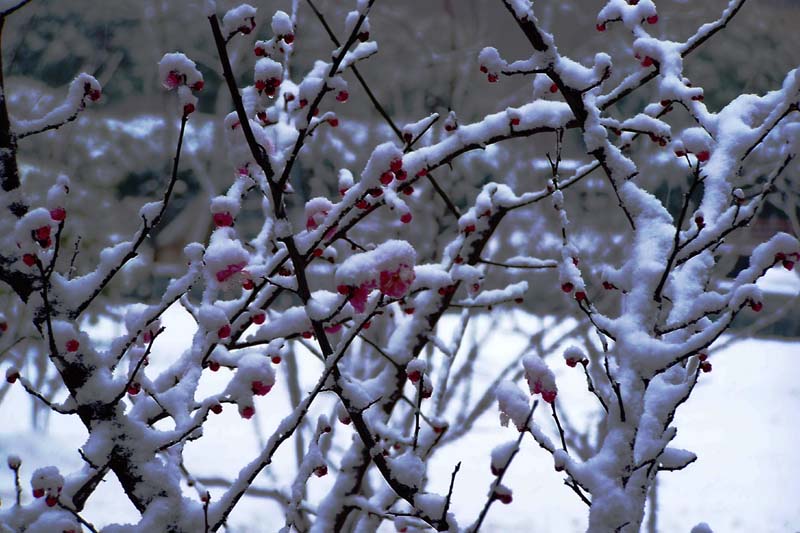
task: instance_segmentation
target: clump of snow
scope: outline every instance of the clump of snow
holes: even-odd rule
[[[525,370],[525,375],[531,394],[541,394],[543,399],[549,403],[553,403],[557,395],[557,388],[554,375],[542,358],[535,354],[528,354],[523,359],[523,366]]]
[[[210,243],[205,252],[205,260],[207,271],[212,282],[223,283],[240,273],[249,262],[250,256],[238,239],[231,238],[235,235],[230,228],[219,228],[212,234]]]
[[[380,245],[373,250],[352,256],[345,260],[337,269],[335,277],[337,286],[341,292],[349,295],[350,302],[358,312],[363,312],[366,299],[372,290],[379,289],[383,294],[392,298],[401,298],[406,295],[415,279],[413,266],[416,260],[416,251],[407,241],[391,240]]]
[[[229,35],[238,32],[244,34],[248,34],[256,27],[255,18],[257,12],[256,8],[249,4],[241,4],[236,7],[226,12],[222,20],[222,26],[223,32]]]
[[[274,13],[274,14],[271,20],[271,28],[274,35],[281,38],[293,34],[293,27],[291,19],[289,15],[283,11],[279,10]]]
[[[491,452],[491,470],[494,475],[498,475],[508,464],[513,454],[517,451],[518,447],[516,439],[499,445],[493,448]]]
[[[197,68],[195,62],[188,58],[185,54],[178,52],[164,54],[158,65],[159,77],[164,88],[171,90],[175,90],[182,86],[187,86],[195,90],[202,88],[203,80],[203,76]]]
[[[509,421],[512,421],[520,432],[524,431],[530,410],[530,405],[528,397],[525,394],[515,383],[508,381],[504,381],[499,384],[495,391],[495,395],[498,401],[500,413],[500,421],[503,426],[507,426]]]
[[[388,460],[392,475],[399,482],[407,486],[415,488],[421,488],[426,471],[425,465],[421,459],[416,455],[412,449],[408,449],[402,454]]]

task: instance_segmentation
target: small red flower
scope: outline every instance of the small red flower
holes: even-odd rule
[[[392,181],[394,178],[394,173],[390,171],[387,171],[382,174],[380,179],[381,183],[385,185],[389,185]]]
[[[259,396],[263,396],[270,392],[271,388],[271,385],[265,385],[261,380],[256,380],[251,383],[251,390],[254,394]]]
[[[59,222],[65,220],[66,216],[66,210],[62,207],[56,207],[50,211],[50,215],[52,220]]]
[[[381,292],[390,297],[397,298],[403,297],[407,292],[415,278],[414,269],[408,265],[402,264],[394,271],[381,271],[380,274],[379,288]]]

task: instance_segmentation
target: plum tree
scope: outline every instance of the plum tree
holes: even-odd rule
[[[566,57],[529,0],[498,0],[495,8],[526,44],[522,59],[509,60],[495,47],[475,50],[475,70],[492,86],[526,80],[507,104],[482,98],[481,110],[427,110],[398,125],[358,68],[382,59],[370,18],[376,0],[359,0],[334,23],[310,0],[307,20],[298,19],[299,1],[262,19],[254,6],[241,3],[224,12],[211,0],[188,7],[206,26],[217,64],[200,66],[183,52],[165,52],[158,63],[158,83],[169,96],[176,145],[161,197],[138,207],[137,228],[124,235],[98,223],[71,229],[74,209],[91,213],[97,191],[36,157],[24,166],[24,138],[59,139],[104,99],[99,81],[85,72],[72,80],[63,101],[39,113],[14,110],[11,95],[0,100],[1,219],[7,230],[0,239],[0,279],[8,289],[1,329],[8,387],[20,387],[58,416],[75,417],[90,436],[79,452],[85,467],[65,478],[52,465],[33,472],[33,501],[23,503],[18,458],[8,460],[18,485],[16,504],[0,514],[0,524],[17,531],[97,530],[83,514],[87,499],[112,475],[142,518],[132,526],[107,526],[109,531],[217,531],[287,441],[298,447],[295,479],[275,488],[284,531],[372,531],[388,520],[401,532],[427,528],[479,530],[493,502],[513,503],[512,488],[502,483],[524,437],[533,438],[587,510],[589,531],[639,531],[649,491],[661,471],[681,470],[697,456],[673,447],[675,411],[688,399],[702,374],[713,371],[707,352],[740,314],[761,312],[765,302],[756,282],[770,267],[792,269],[800,256],[797,239],[778,232],[753,249],[748,266],[729,276],[726,239],[747,227],[778,187],[798,171],[800,75],[792,69],[770,93],[739,95],[715,111],[708,102],[717,98],[690,77],[683,64],[735,19],[745,0],[731,0],[718,17],[679,41],[658,37],[666,23],[652,0],[609,0],[586,25],[608,39],[606,50],[577,60]],[[254,457],[213,494],[184,462],[184,446],[202,440],[208,420],[233,405],[245,421],[254,418],[280,381],[275,368],[286,360],[291,407]],[[163,264],[139,258],[170,215],[191,144],[200,145],[225,175],[224,192],[213,195],[202,213],[182,207],[193,223],[210,229],[200,242],[189,241],[151,298],[122,297],[113,287],[129,270],[147,271],[156,280]],[[449,508],[461,465],[455,466],[444,494],[432,490],[426,462],[440,447],[464,436],[497,399],[502,424],[513,423],[519,434],[487,456],[494,478],[477,517],[458,517]],[[531,293],[538,296],[534,311],[572,313],[575,325],[554,343],[539,332],[515,361],[475,392],[476,360],[490,356],[491,347],[464,342],[469,322],[494,307],[520,305]],[[561,423],[566,411],[556,376],[542,355],[554,353],[586,378],[585,398],[601,415],[593,430]],[[147,367],[166,330],[161,317],[180,304],[197,325],[187,338],[188,349]],[[293,61],[307,34],[329,39],[327,47],[301,76]],[[94,337],[87,317],[106,314],[124,323],[124,331],[107,344]],[[358,95],[386,122],[379,128],[345,114]],[[306,484],[335,470],[336,481],[327,495],[311,503]],[[0,25],[13,20],[30,1],[3,2]],[[229,100],[218,109],[202,103],[212,84]],[[339,450],[332,446],[334,417],[349,438]],[[457,313],[452,341],[442,340],[441,323]],[[304,394],[298,376],[315,372],[315,384]],[[469,179],[452,179],[459,164],[474,167]],[[310,420],[323,398],[332,399],[334,407]],[[206,386],[211,372],[225,377],[211,393]],[[680,191],[679,202],[663,192],[665,181]],[[90,162],[115,148],[94,145]],[[103,246],[81,247],[83,231]],[[315,180],[309,185],[303,170],[314,168]],[[63,388],[66,401],[52,399]]]

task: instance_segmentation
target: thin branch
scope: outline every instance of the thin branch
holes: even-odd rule
[[[147,347],[134,368],[130,373],[129,377],[122,389],[112,401],[114,404],[119,402],[125,395],[127,391],[134,381],[137,373],[150,354],[154,343],[156,339],[166,328],[162,327],[153,334],[147,346]]]
[[[453,493],[455,480],[457,475],[460,470],[461,462],[459,461],[455,467],[451,475],[451,479],[449,489],[446,498],[444,507],[440,521],[445,523],[447,515],[451,502],[452,495]]]
[[[90,296],[75,308],[70,314],[73,319],[78,317],[102,291],[111,281],[115,276],[127,263],[138,255],[138,249],[149,236],[153,228],[158,225],[169,203],[177,178],[178,170],[188,116],[184,114],[181,119],[178,141],[174,158],[172,172],[163,197],[161,207],[157,215],[149,222],[143,218],[143,224],[138,236],[132,245],[130,250],[106,275],[92,292]]]
[[[30,136],[42,133],[47,131],[59,129],[61,127],[67,124],[76,120],[83,110],[82,108],[78,108],[71,116],[60,122],[46,125],[38,129],[19,133],[16,138],[20,140]]]
[[[30,2],[32,0],[22,0],[17,4],[7,9],[1,13],[0,12],[0,17],[6,17],[12,14]]]
[[[79,252],[79,247],[81,240],[81,236],[78,236],[74,245],[73,253],[71,257],[69,266],[67,274],[67,279],[72,279],[76,271],[76,267],[75,263]]]
[[[604,111],[649,82],[657,77],[660,73],[658,67],[644,74],[640,74],[641,79],[628,82],[627,80],[618,86],[605,97],[600,99],[599,110]],[[727,25],[730,21],[739,11],[744,4],[746,0],[738,0],[729,4],[733,8],[723,13],[723,17],[716,22],[716,27],[706,33],[699,36],[697,32],[684,45],[681,56],[685,58],[703,44],[715,34]]]
[[[78,411],[75,409],[68,409],[53,403],[42,394],[34,389],[33,385],[28,380],[21,376],[20,376],[18,380],[26,392],[39,400],[52,410],[60,414],[74,414]]]
[[[551,405],[552,416],[556,424],[561,442],[563,450],[568,452],[568,449],[565,437],[565,433],[557,413],[555,405],[555,400]]]
[[[675,224],[675,230],[673,240],[673,247],[663,271],[660,279],[654,291],[653,299],[657,302],[661,304],[661,295],[672,269],[672,266],[681,248],[680,243],[680,233],[687,215],[692,196],[701,182],[699,170],[699,164],[693,174],[693,180],[691,185],[684,195],[684,199],[678,219]]]
[[[354,63],[350,68],[361,85],[376,110],[390,127],[401,142],[405,142],[401,131],[389,114],[374,94],[369,85],[355,65]],[[453,214],[456,218],[460,218],[461,215],[458,209],[446,193],[441,187],[432,174],[428,173],[426,177],[436,192],[444,202],[449,212]],[[336,37],[323,15],[311,0],[306,1],[325,29],[331,40],[337,47],[341,45]],[[424,131],[409,143],[407,149],[411,148],[424,133]],[[432,127],[432,123],[428,126]]]
[[[21,497],[22,491],[19,472],[20,466],[18,462],[15,466],[9,459],[9,466],[14,473],[15,495],[15,503],[18,508],[21,504]]]
[[[223,76],[229,90],[245,139],[256,162],[264,172],[270,184],[274,189],[273,179],[275,175],[265,149],[256,140],[247,115],[245,111],[227,51],[226,40],[222,35],[218,17],[214,14],[208,17],[223,72]]]
[[[69,512],[83,525],[90,531],[93,533],[98,533],[97,529],[89,522],[82,517],[77,510],[70,507],[64,504],[60,501],[58,501],[58,506],[63,509]]]
[[[535,270],[542,269],[551,269],[559,267],[557,261],[543,261],[542,264],[538,265],[510,264],[512,263],[497,262],[481,258],[477,262],[489,265],[512,269],[531,269]]]
[[[510,454],[506,463],[500,470],[492,484],[490,491],[490,495],[484,505],[475,523],[467,530],[471,533],[478,533],[479,530],[492,504],[496,499],[495,490],[501,483],[503,478],[515,457],[519,451],[521,442],[529,427],[534,412],[538,404],[538,400],[535,400],[525,422],[525,426],[519,434],[514,451]]]
[[[413,449],[416,450],[417,449],[419,430],[420,432],[420,417],[423,395],[424,375],[421,375],[418,381],[417,392],[417,403],[415,407],[415,424],[413,440]]]
[[[328,73],[329,77],[335,76],[348,51],[356,41],[362,25],[366,19],[371,8],[376,0],[368,0],[364,10],[359,13],[359,16],[352,28],[351,32],[344,44],[339,47],[339,52],[333,60]],[[291,151],[277,184],[277,188],[272,192],[278,201],[281,197],[282,189],[288,180],[301,149],[309,132],[307,127],[299,130],[297,138]],[[324,84],[314,100],[310,103],[306,118],[306,123],[309,123],[316,112],[326,92],[332,90]],[[279,208],[276,203],[276,210]]]

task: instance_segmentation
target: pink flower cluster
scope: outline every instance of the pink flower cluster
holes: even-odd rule
[[[541,377],[531,385],[530,380],[528,383],[532,394],[541,394],[543,400],[548,403],[553,403],[557,395],[557,391],[554,387],[552,390],[548,389],[543,385]]]
[[[360,313],[365,311],[367,298],[376,287],[381,293],[392,298],[401,298],[405,296],[415,279],[415,274],[412,266],[404,263],[399,265],[397,269],[391,271],[387,270],[380,271],[378,280],[372,279],[362,283],[357,287],[339,286],[338,291],[343,294],[349,295],[349,300],[354,309]]]
[[[544,361],[537,354],[531,354],[523,357],[523,364],[525,372],[525,376],[531,394],[541,394],[543,400],[548,403],[554,403],[557,395],[557,388],[554,375]]]

